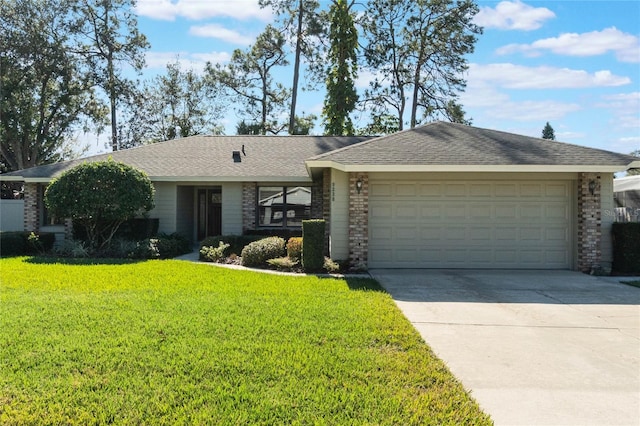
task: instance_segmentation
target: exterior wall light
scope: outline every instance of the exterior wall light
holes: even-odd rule
[[[589,183],[588,188],[591,195],[594,195],[596,187],[596,182],[595,180],[591,180]]]
[[[363,183],[362,178],[358,178],[358,179],[355,183],[356,190],[358,194],[360,194],[363,187]]]

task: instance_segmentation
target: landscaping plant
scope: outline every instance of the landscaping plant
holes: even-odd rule
[[[84,163],[65,172],[48,186],[45,195],[45,202],[52,215],[63,218],[69,218],[84,228],[89,246],[93,249],[100,249],[107,246],[122,223],[138,215],[151,210],[154,206],[153,185],[145,173],[123,163],[116,162],[110,158],[106,161]]]

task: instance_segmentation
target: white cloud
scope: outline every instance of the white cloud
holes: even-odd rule
[[[230,43],[242,45],[249,45],[255,41],[255,37],[252,37],[246,34],[241,34],[235,31],[223,27],[223,26],[216,24],[208,24],[206,25],[190,27],[188,34],[200,37],[205,37],[219,39]]]
[[[611,125],[617,128],[636,129],[636,132],[640,131],[640,116],[637,111],[640,111],[640,92],[632,92],[630,93],[623,93],[603,96],[603,102],[598,103],[596,107],[604,108],[612,111],[613,118]]]
[[[514,1],[503,1],[497,4],[495,9],[487,6],[481,7],[479,12],[474,19],[475,23],[486,28],[494,28],[506,30],[521,30],[528,31],[540,28],[546,20],[553,19],[556,15],[550,10],[543,7],[533,7],[518,0]]]
[[[491,121],[498,119],[506,120],[510,122],[525,122],[529,121],[542,122],[559,120],[568,114],[583,109],[580,105],[573,103],[567,103],[551,99],[541,100],[527,100],[521,101],[513,100],[508,94],[501,92],[494,86],[487,82],[477,81],[468,85],[467,89],[460,97],[461,104],[470,112],[472,117],[476,114],[473,110],[478,111],[480,115]]]
[[[620,62],[640,63],[640,38],[612,27],[603,30],[579,34],[575,33],[566,33],[556,37],[538,40],[531,44],[509,44],[498,49],[496,53],[502,55],[520,52],[530,56],[538,56],[544,51],[550,51],[558,55],[577,56],[581,57],[602,55],[613,51]]]
[[[139,15],[155,19],[172,21],[179,17],[195,20],[201,20],[216,17],[229,17],[243,20],[255,18],[267,22],[272,20],[272,14],[269,8],[261,9],[257,0],[212,1],[210,0],[138,0],[136,7],[136,11]]]
[[[183,52],[147,52],[145,57],[147,65],[149,69],[165,69],[168,63],[179,62],[183,70],[192,69],[199,73],[202,73],[207,62],[216,63],[224,63],[230,60],[231,55],[226,52],[192,53],[181,51]]]
[[[601,87],[608,87],[619,86],[631,83],[631,79],[627,77],[617,76],[606,70],[589,73],[583,70],[574,70],[566,68],[557,68],[545,66],[535,67],[529,67],[508,63],[498,63],[485,65],[475,64],[470,64],[468,81],[470,85],[475,81],[490,82],[498,86],[511,89],[555,89]]]

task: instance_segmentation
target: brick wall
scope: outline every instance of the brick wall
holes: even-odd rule
[[[28,232],[35,231],[39,231],[40,225],[40,204],[38,199],[39,197],[39,185],[35,183],[25,183],[24,188],[24,230]]]
[[[349,259],[352,266],[357,267],[366,267],[368,259],[368,204],[369,182],[367,173],[349,173]],[[362,181],[362,187],[359,194],[356,187],[358,179]]]
[[[254,182],[243,182],[242,187],[242,228],[243,232],[256,229],[256,200],[257,184]]]
[[[329,247],[331,213],[331,169],[323,169],[322,192],[322,217],[325,221],[325,255],[330,256]]]
[[[601,216],[601,175],[597,173],[580,173],[578,179],[578,201],[577,205],[578,209],[577,244],[577,267],[580,271],[590,273],[592,269],[600,267],[601,257],[601,227],[602,223]],[[590,186],[593,182],[595,186],[592,195]]]

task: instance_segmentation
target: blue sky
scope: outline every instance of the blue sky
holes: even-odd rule
[[[550,122],[559,141],[625,153],[640,149],[640,0],[611,1],[515,1],[479,1],[480,12],[476,17],[476,23],[484,27],[484,34],[479,37],[474,54],[469,56],[468,86],[460,101],[475,126],[495,129],[539,137],[546,122]],[[137,10],[139,27],[152,45],[146,56],[147,66],[142,78],[152,77],[163,70],[167,63],[179,58],[184,68],[201,69],[207,61],[225,63],[235,48],[246,49],[267,24],[275,21],[270,11],[259,8],[257,0],[138,0]],[[300,93],[298,112],[320,114],[324,91]],[[231,107],[224,121],[226,134],[233,134],[238,120]],[[278,77],[289,86],[291,69],[284,69]],[[362,72],[358,80],[359,87],[364,88],[368,82],[368,75]],[[327,0],[320,0],[325,9],[329,6]],[[356,126],[364,126],[367,121],[360,121]],[[316,133],[322,132],[318,124]]]

